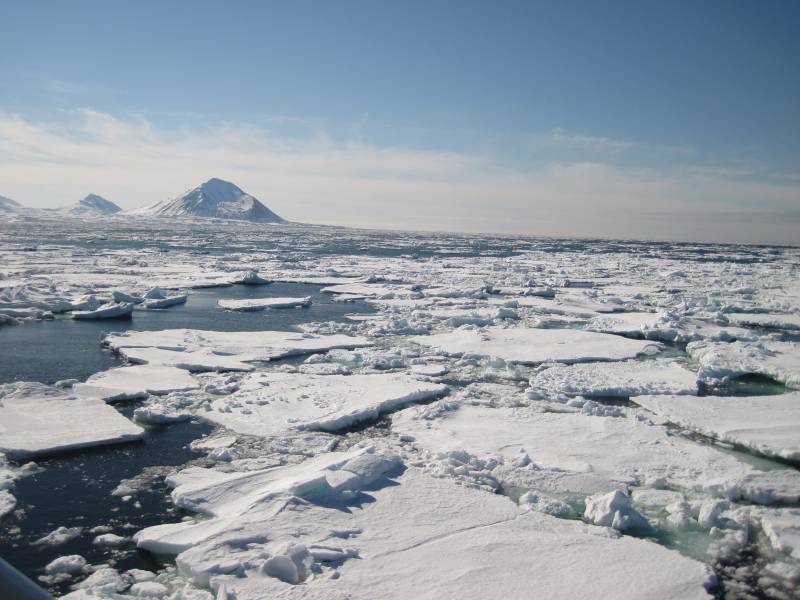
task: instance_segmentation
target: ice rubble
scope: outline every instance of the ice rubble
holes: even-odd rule
[[[229,475],[191,468],[171,478],[175,503],[207,518],[148,528],[136,534],[138,546],[158,552],[177,553],[178,572],[225,597],[254,600],[267,596],[286,598],[441,598],[526,597],[532,584],[546,597],[566,595],[577,598],[613,597],[708,598],[706,587],[714,580],[706,566],[646,541],[615,536],[608,529],[560,520],[535,512],[521,512],[508,498],[458,486],[450,481],[432,477],[412,467],[404,470],[401,459],[389,452],[368,446],[341,453],[331,453],[295,466]],[[519,576],[529,571],[530,557],[537,557],[534,579]],[[620,577],[633,585],[619,587]]]
[[[428,400],[444,394],[448,388],[441,384],[424,382],[400,373],[344,375],[315,375],[277,372],[265,374],[251,374],[239,386],[238,391],[212,401],[206,409],[197,412],[200,417],[220,424],[238,433],[263,436],[280,434],[290,430],[311,430],[334,431],[377,416],[413,402]]]
[[[0,451],[12,458],[25,459],[33,457],[96,446],[132,441],[142,437],[144,431],[98,398],[85,398],[72,394],[67,394],[62,390],[35,383],[18,383],[0,386]]]
[[[603,363],[583,363],[565,366],[558,365],[542,370],[530,378],[530,389],[540,394],[556,395],[560,394],[590,396],[618,396],[625,397],[648,394],[696,394],[698,390],[697,375],[683,366],[677,360],[661,361],[646,360]]]
[[[87,398],[97,398],[107,402],[143,398],[150,394],[166,394],[171,392],[192,389],[199,386],[187,370],[167,366],[149,365],[137,365],[126,367],[120,367],[101,372],[89,377],[85,383],[74,384],[72,389],[75,394]]]
[[[196,371],[233,370],[248,371],[253,369],[252,362],[268,361],[295,355],[309,354],[337,348],[353,348],[372,345],[371,341],[365,338],[343,335],[325,335],[321,336],[305,333],[270,331],[235,332],[206,331],[187,329],[174,329],[158,331],[132,331],[108,334],[104,340],[105,344],[133,363],[170,366]]]
[[[472,355],[495,356],[508,362],[534,364],[550,361],[570,363],[604,360],[622,360],[644,354],[655,354],[660,347],[658,343],[627,339],[619,336],[566,329],[505,328],[492,327],[481,330],[462,328],[451,332],[412,337],[411,341],[424,346],[428,346],[450,355]]]
[[[741,397],[718,397],[708,396],[696,398],[677,396],[657,396],[645,395],[632,398],[634,402],[674,423],[718,440],[742,446],[762,455],[800,462],[800,392],[777,395]]]
[[[748,374],[762,375],[773,379],[791,388],[800,389],[800,343],[765,340],[758,342],[734,342],[730,343],[714,342],[694,342],[687,345],[687,352],[700,366],[699,377],[711,384]]]
[[[304,297],[280,297],[251,299],[231,300],[218,300],[218,306],[223,309],[237,311],[258,311],[270,308],[276,309],[283,308],[287,308],[306,307],[311,305],[311,296]]]

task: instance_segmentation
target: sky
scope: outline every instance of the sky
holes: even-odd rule
[[[231,180],[288,220],[365,227],[566,236],[800,244],[800,3],[793,0],[618,1],[415,1],[227,1],[48,2],[0,0],[0,194],[33,208],[70,205],[91,191],[130,209],[175,196],[212,177]]]

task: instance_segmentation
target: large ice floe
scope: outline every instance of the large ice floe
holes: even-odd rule
[[[187,329],[175,329],[159,331],[131,331],[106,335],[104,343],[131,362],[143,364],[172,366],[193,371],[248,371],[254,368],[250,363],[274,360],[290,356],[315,353],[337,348],[355,348],[369,345],[373,343],[366,338],[343,335],[318,335],[303,333],[269,331],[235,332],[203,331]]]
[[[777,395],[744,397],[704,397],[694,398],[675,396],[640,396],[633,398],[636,403],[674,423],[715,439],[735,444],[764,455],[800,462],[800,392]]]
[[[274,435],[291,430],[308,430],[335,431],[378,416],[410,403],[433,399],[448,391],[445,385],[420,381],[403,374],[311,375],[296,373],[251,374],[240,384],[235,392],[215,400],[197,414],[203,418],[213,421],[239,433],[254,435]]]
[[[98,398],[86,398],[66,393],[60,389],[34,383],[19,383],[0,386],[0,451],[13,458],[29,458],[91,447],[131,441],[141,437],[144,431]]]
[[[583,495],[608,492],[629,485],[647,485],[658,482],[685,490],[704,489],[726,494],[736,490],[742,477],[752,472],[751,466],[713,448],[671,434],[665,427],[652,424],[632,414],[601,409],[599,413],[617,416],[598,416],[597,405],[586,411],[559,412],[544,410],[538,406],[490,406],[471,403],[467,394],[462,402],[445,399],[428,406],[410,408],[393,415],[392,430],[412,441],[427,453],[426,462],[433,471],[469,476],[492,487],[535,489],[546,493]]]
[[[713,577],[706,566],[646,541],[619,537],[606,528],[565,521],[532,511],[522,511],[507,498],[464,487],[405,466],[399,457],[381,448],[366,446],[343,453],[331,453],[295,466],[247,473],[225,474],[190,468],[170,478],[175,504],[204,518],[148,528],[136,534],[137,546],[156,552],[175,554],[179,572],[202,587],[209,587],[222,597],[249,600],[268,598],[443,598],[527,597],[532,585],[546,597],[705,598]],[[530,577],[519,578],[535,556],[537,568]],[[620,576],[633,585],[619,587]],[[565,583],[564,571],[575,572]]]
[[[629,339],[613,335],[564,329],[510,328],[491,327],[484,329],[461,328],[455,331],[411,338],[414,343],[433,348],[450,355],[472,355],[495,356],[509,362],[528,364],[536,364],[550,361],[568,363],[585,362],[601,360],[620,360],[657,352],[660,346],[656,343]]]

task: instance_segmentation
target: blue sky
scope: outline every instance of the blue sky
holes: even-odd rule
[[[701,236],[752,241],[793,241],[787,218],[800,225],[800,6],[794,1],[748,2],[735,0],[715,2],[228,2],[0,2],[0,193],[36,207],[66,204],[93,190],[129,208],[176,194],[214,175],[232,179],[289,219],[373,226],[502,231],[539,234],[691,238]],[[716,230],[686,227],[700,215],[715,223]]]

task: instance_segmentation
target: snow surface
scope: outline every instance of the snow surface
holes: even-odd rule
[[[534,364],[552,361],[571,363],[604,360],[620,360],[657,352],[660,346],[656,343],[627,339],[619,336],[566,329],[499,328],[494,327],[483,330],[464,329],[427,336],[415,336],[410,340],[418,344],[431,347],[451,355],[467,354],[499,357],[505,361],[526,364]]]
[[[62,390],[35,383],[19,383],[0,386],[0,450],[10,457],[23,459],[96,446],[127,442],[141,438],[143,434],[142,430],[100,399],[65,394]]]
[[[695,398],[676,396],[639,396],[632,398],[634,402],[674,423],[718,440],[739,445],[761,454],[800,462],[800,392],[779,395],[740,397],[712,397],[708,396]]]

